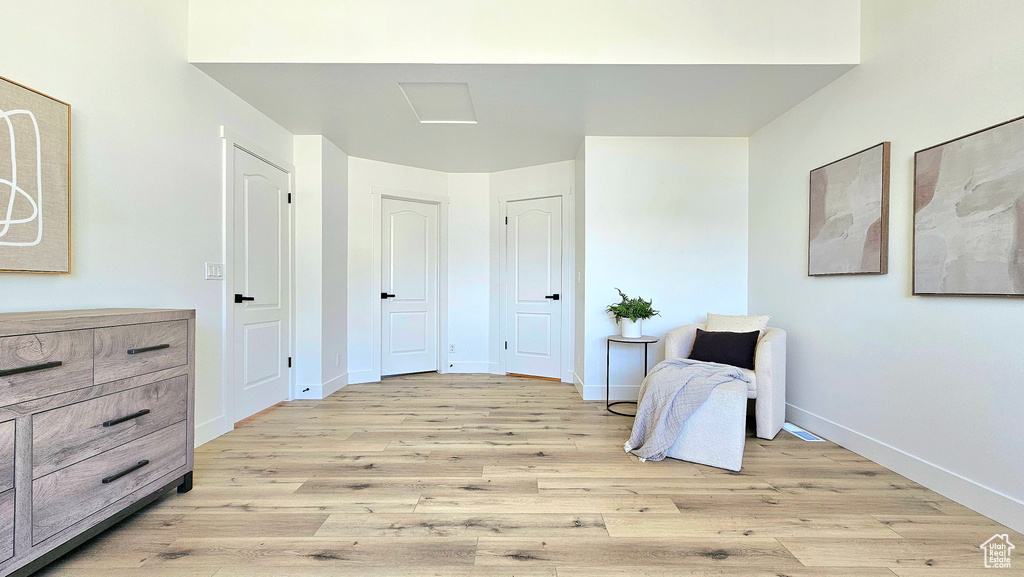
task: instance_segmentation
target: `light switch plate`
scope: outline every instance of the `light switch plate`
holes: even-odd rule
[[[217,263],[205,262],[205,280],[223,280],[224,266],[222,263]]]

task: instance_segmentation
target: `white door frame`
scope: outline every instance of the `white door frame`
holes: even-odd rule
[[[223,248],[224,276],[222,291],[223,302],[222,377],[221,389],[224,412],[218,419],[224,420],[219,430],[214,436],[233,430],[235,421],[235,391],[233,370],[234,364],[233,327],[235,312],[233,285],[235,275],[234,266],[234,152],[236,148],[253,155],[283,171],[288,173],[290,192],[295,203],[295,169],[292,164],[276,157],[258,145],[226,127],[221,125],[221,136],[223,143],[224,178],[223,187]],[[289,296],[289,314],[288,357],[294,357],[296,333],[295,312],[295,219],[294,204],[289,204],[289,244],[290,264],[288,272]],[[293,368],[288,368],[288,400],[294,399],[295,378]],[[216,425],[212,422],[198,425],[217,429]]]
[[[371,344],[373,380],[380,381],[382,372],[382,311],[381,302],[378,296],[382,281],[381,265],[382,257],[382,207],[381,202],[383,198],[425,203],[437,205],[439,214],[438,243],[438,373],[448,373],[448,237],[449,199],[444,196],[377,186],[371,186],[372,263],[372,279],[374,290],[372,310],[372,331]]]
[[[506,374],[506,350],[504,345],[509,339],[507,322],[508,314],[507,283],[507,236],[505,227],[509,202],[554,197],[562,197],[562,255],[561,322],[561,351],[560,370],[562,382],[572,383],[574,336],[573,305],[575,292],[574,287],[575,263],[573,259],[572,243],[574,238],[574,224],[573,187],[560,188],[527,192],[503,194],[498,196],[499,258],[498,264],[499,274],[499,288],[498,373]]]

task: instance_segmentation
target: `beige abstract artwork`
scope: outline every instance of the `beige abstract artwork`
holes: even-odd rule
[[[1008,296],[1024,295],[1024,118],[1020,118],[917,152],[915,157],[914,220],[914,293],[944,295],[985,295]]]
[[[0,77],[0,272],[39,272],[68,273],[70,268],[70,204],[69,169],[70,108],[67,104]]]
[[[814,170],[810,174],[810,207],[808,275],[881,274],[887,273],[888,235],[888,193],[890,144],[885,142]]]

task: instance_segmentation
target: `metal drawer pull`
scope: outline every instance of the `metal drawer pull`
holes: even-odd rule
[[[110,420],[103,422],[103,427],[110,427],[130,420],[135,419],[148,414],[151,412],[149,409],[142,409],[135,413],[122,417]]]
[[[33,365],[10,369],[0,370],[0,377],[4,377],[41,370],[59,367],[63,365],[62,361],[53,361],[49,362]]]
[[[128,349],[127,354],[131,355],[164,349],[170,348],[170,344],[161,344],[154,346]]]
[[[149,464],[150,460],[141,460],[136,464],[120,472],[102,479],[102,484],[108,484],[143,467]]]

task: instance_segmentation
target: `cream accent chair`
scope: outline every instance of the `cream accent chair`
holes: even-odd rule
[[[755,400],[756,436],[765,439],[773,439],[781,429],[785,420],[786,360],[786,331],[768,326],[760,337],[755,350],[755,369],[751,371],[747,369],[740,369],[750,380],[746,398]],[[707,324],[689,324],[674,329],[665,336],[665,359],[687,358],[692,350],[697,328],[705,331]]]

